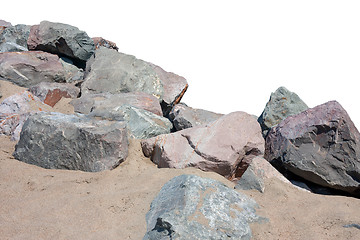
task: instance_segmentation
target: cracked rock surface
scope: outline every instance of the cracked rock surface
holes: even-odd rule
[[[266,145],[265,158],[282,171],[288,171],[307,180],[322,186],[344,191],[348,192],[359,196],[360,190],[360,135],[347,113],[337,101],[331,101],[326,103],[289,117],[275,127],[271,129],[266,139]]]
[[[142,149],[145,156],[150,157],[152,161],[160,167],[177,168],[195,167],[205,171],[212,171],[220,174],[229,179],[239,178],[243,173],[254,157],[262,154],[264,150],[264,142],[259,124],[251,115],[243,112],[233,112],[222,117],[210,124],[186,129],[175,133],[162,135],[142,141]]]

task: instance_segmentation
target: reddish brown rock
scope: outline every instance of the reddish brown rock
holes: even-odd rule
[[[144,155],[148,157],[160,167],[177,168],[195,167],[205,171],[211,171],[219,173],[229,179],[235,179],[240,177],[246,169],[254,157],[262,154],[264,150],[264,140],[262,136],[260,127],[256,120],[249,114],[242,112],[235,112],[223,116],[210,124],[186,129],[175,133],[162,135],[150,139],[144,140],[141,143]]]
[[[97,49],[102,46],[103,47],[104,47],[118,51],[118,46],[117,48],[116,43],[113,42],[105,39],[101,37],[93,37],[92,39],[94,42],[96,50]]]
[[[46,104],[51,106],[52,107],[59,101],[64,97],[65,98],[77,98],[80,92],[79,88],[71,84],[61,83],[56,83],[41,82],[41,83],[36,85],[29,88],[29,91],[39,98],[42,101]]]

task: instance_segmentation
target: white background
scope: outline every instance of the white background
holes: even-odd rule
[[[37,24],[43,20],[66,23],[77,27],[87,32],[90,37],[100,36],[117,43],[120,51],[158,65],[167,70],[183,76],[188,80],[189,88],[182,101],[190,106],[225,113],[241,110],[259,116],[269,98],[270,94],[280,86],[284,86],[297,93],[308,106],[312,107],[331,100],[337,100],[348,112],[358,128],[360,128],[359,94],[360,64],[360,1],[319,1],[315,0],[287,1],[211,1],[189,0],[173,1],[169,0],[89,1],[66,0],[52,1],[17,1],[1,1],[0,18],[15,24],[23,23],[30,25]]]

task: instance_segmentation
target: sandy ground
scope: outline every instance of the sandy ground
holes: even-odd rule
[[[233,188],[235,185],[216,173],[208,173],[192,168],[180,170],[174,169],[159,169],[148,159],[144,157],[138,140],[130,141],[129,158],[115,170],[96,173],[90,173],[78,171],[56,170],[45,169],[18,161],[12,157],[15,145],[7,136],[0,136],[0,239],[121,239],[142,239],[146,229],[145,215],[149,209],[151,202],[165,183],[173,177],[183,174],[193,174],[218,180]],[[271,179],[266,182],[266,188],[264,193],[260,193],[254,190],[242,191],[256,200],[260,207],[257,214],[269,219],[268,223],[250,225],[255,239],[359,239],[360,230],[355,228],[343,228],[347,224],[360,224],[360,200],[351,197],[318,195],[302,191],[290,185],[275,179]],[[63,100],[55,109],[62,112],[72,112],[68,104],[68,100]]]

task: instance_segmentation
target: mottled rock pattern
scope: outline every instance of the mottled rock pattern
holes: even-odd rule
[[[0,77],[1,77],[18,85],[24,87],[30,87],[37,84],[41,82],[66,82],[66,73],[60,61],[58,56],[49,53],[38,51],[29,51],[27,52],[12,52],[0,53]]]
[[[101,108],[95,109],[87,116],[105,119],[114,121],[125,121],[129,132],[130,136],[137,139],[145,139],[157,136],[161,134],[165,134],[170,133],[172,126],[171,122],[168,119],[145,110],[129,105],[121,105],[112,109]]]
[[[84,77],[84,73],[83,69],[76,67],[73,62],[69,59],[61,56],[60,61],[64,69],[65,73],[64,72],[65,78],[65,82],[70,83],[78,83],[82,81]]]
[[[24,92],[11,96],[3,100],[3,101],[0,105],[0,134],[11,136],[11,139],[16,141],[19,140],[21,130],[24,123],[30,115],[40,111],[51,111],[50,107],[41,102],[42,101],[31,93],[31,92],[25,91]]]
[[[220,114],[201,109],[196,109],[192,108],[180,103],[180,104],[175,105],[169,114],[169,118],[172,122],[174,126],[174,129],[178,131],[181,130],[192,127],[210,123],[220,118],[224,114]]]
[[[91,94],[83,95],[79,98],[72,101],[71,103],[74,107],[74,110],[79,113],[88,114],[92,111],[101,109],[110,111],[122,105],[129,105],[146,110],[162,117],[162,112],[161,107],[157,98],[151,95],[141,92],[130,92],[128,93],[111,94],[109,93]]]
[[[0,52],[11,52],[28,51],[27,44],[27,40],[29,36],[30,30],[30,26],[21,24],[20,25],[16,25],[14,26],[8,27],[1,32],[0,33]]]
[[[67,115],[59,113],[46,113],[42,112],[31,116],[24,124],[20,139],[15,148],[14,157],[21,161],[49,169],[59,169],[78,170],[92,172],[113,169],[126,159],[128,152],[128,142],[125,124],[120,122],[99,121],[95,121],[82,115]]]
[[[251,162],[254,157],[263,153],[264,149],[264,140],[262,136],[260,127],[256,120],[249,114],[242,112],[235,112],[226,115],[213,122],[208,125],[204,125],[187,129],[170,134],[160,135],[154,138],[148,139],[141,142],[143,152],[145,156],[150,157],[152,161],[160,167],[177,168],[195,167],[205,171],[211,171],[219,173],[229,179],[239,178],[243,173]]]
[[[76,27],[67,24],[48,22],[50,21],[42,21],[39,25],[35,25],[31,27],[29,38],[27,42],[29,50],[40,50],[68,57],[75,60],[83,61],[87,61],[93,54],[95,50],[94,41],[83,31],[81,31]]]
[[[71,84],[63,83],[56,83],[42,82],[38,84],[29,88],[29,91],[39,98],[42,101],[46,104],[52,107],[59,101],[64,97],[65,98],[77,98],[80,93],[80,89],[77,87]]]
[[[266,105],[261,115],[258,119],[258,121],[260,124],[265,137],[269,129],[279,123],[284,119],[289,116],[300,113],[309,107],[301,100],[297,94],[288,90],[284,87],[279,87],[275,92],[271,94],[270,99]]]
[[[327,187],[348,192],[359,196],[360,178],[360,135],[347,113],[337,101],[331,101],[326,103],[289,117],[270,130],[266,140],[266,147],[265,158],[278,168],[284,171],[290,172],[311,182]]]
[[[201,240],[216,239],[250,239],[252,234],[249,224],[253,222],[260,222],[266,219],[256,216],[256,209],[258,206],[254,200],[244,195],[229,188],[225,185],[217,181],[192,175],[182,175],[172,179],[165,184],[151,204],[150,211],[146,214],[147,232],[143,239],[148,240],[183,239],[197,239]]]
[[[11,23],[0,19],[0,35],[2,31],[8,27],[10,27],[13,25]]]
[[[94,42],[96,50],[97,49],[102,46],[103,47],[104,47],[118,51],[118,46],[117,48],[116,43],[113,42],[105,39],[101,37],[93,37],[92,39]]]

